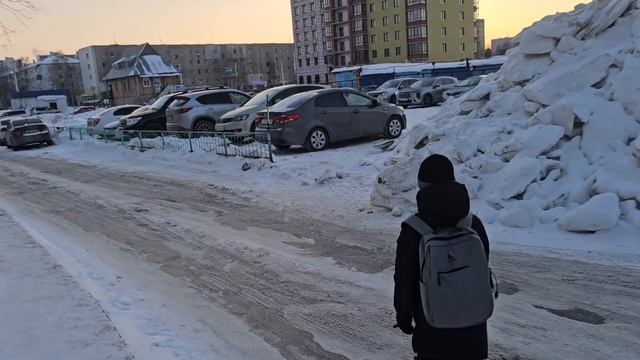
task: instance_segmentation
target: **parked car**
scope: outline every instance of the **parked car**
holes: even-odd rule
[[[94,106],[78,106],[74,111],[69,114],[72,115],[76,115],[96,110],[96,107]]]
[[[435,77],[421,80],[412,84],[409,88],[399,91],[398,98],[398,105],[405,107],[416,105],[426,107],[430,107],[436,105],[444,100],[443,93],[453,87],[457,81],[457,79],[453,77]]]
[[[246,133],[255,132],[255,122],[256,116],[259,111],[265,110],[268,106],[272,106],[292,95],[308,91],[324,89],[327,86],[317,85],[285,85],[283,86],[275,87],[261,92],[240,107],[223,115],[216,124],[215,129],[218,132]]]
[[[401,79],[395,79],[389,80],[384,83],[376,89],[367,93],[370,96],[376,98],[380,101],[395,104],[397,104],[399,91],[405,89],[409,88],[411,85],[420,80],[416,78],[403,78]]]
[[[213,89],[182,94],[176,97],[166,110],[166,116],[167,120],[166,127],[168,131],[182,131],[215,132],[215,125],[224,114],[239,107],[245,103],[250,99],[249,95],[238,90],[222,89]]]
[[[6,146],[11,149],[16,150],[24,146],[45,143],[48,145],[54,145],[48,126],[43,123],[39,118],[34,116],[35,117],[15,118],[9,122],[6,133]]]
[[[26,116],[27,114],[25,110],[21,109],[10,109],[8,110],[4,110],[0,111],[0,118],[18,116]]]
[[[445,100],[450,97],[456,98],[472,90],[479,85],[479,84],[487,75],[477,75],[479,76],[474,76],[456,83],[454,87],[447,91],[443,95]]]
[[[142,106],[136,105],[123,105],[119,106],[115,106],[104,110],[98,114],[87,119],[87,132],[91,135],[98,134],[103,131],[104,126],[110,123],[115,121],[119,121],[122,116],[125,116],[130,114],[137,109],[138,109]]]
[[[303,145],[312,151],[324,150],[332,143],[345,140],[370,136],[384,136],[388,138],[397,138],[406,127],[406,119],[403,109],[397,106],[381,102],[359,91],[350,89],[322,89],[303,93],[291,96],[270,108],[269,119],[265,111],[258,112],[257,127],[257,132],[269,132],[272,143],[279,148],[287,148],[293,145]]]
[[[24,117],[16,116],[12,116],[10,117],[0,117],[0,146],[6,146],[6,136],[8,128],[9,125],[11,121],[15,119],[20,119]]]
[[[162,96],[159,98],[145,110],[140,112],[137,111],[120,119],[120,128],[123,130],[154,130],[158,131],[167,129],[167,125],[166,110],[178,96],[189,93],[187,91],[181,91],[183,92],[174,93]]]

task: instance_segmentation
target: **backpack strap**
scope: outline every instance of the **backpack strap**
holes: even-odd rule
[[[433,233],[433,229],[425,222],[417,216],[413,215],[406,219],[403,223],[409,226],[415,230],[423,237],[427,235],[429,235]]]
[[[466,217],[462,219],[458,222],[457,226],[461,228],[471,228],[472,226],[474,214],[470,212],[469,213]]]

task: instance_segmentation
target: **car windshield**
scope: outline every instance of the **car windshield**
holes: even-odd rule
[[[474,76],[476,77],[472,77],[460,82],[455,86],[458,87],[462,87],[473,86],[477,86],[480,82],[482,79],[482,77],[478,76]]]
[[[132,115],[137,114],[148,110],[151,108],[148,106],[144,106],[142,107],[141,107],[135,110],[131,113]]]
[[[242,105],[243,107],[254,106],[264,106],[266,105],[267,97],[271,99],[272,98],[278,94],[283,89],[279,88],[275,88],[267,90],[266,90],[259,93]]]
[[[172,95],[167,95],[162,97],[161,97],[154,102],[149,108],[150,109],[155,110],[157,111],[162,109],[165,105],[172,97]]]
[[[403,80],[399,79],[392,79],[394,80],[390,80],[382,84],[378,89],[379,90],[381,90],[393,88],[397,88],[400,83]]]
[[[432,86],[435,80],[434,78],[429,78],[431,79],[426,79],[419,81],[418,81],[411,85],[412,88],[416,88],[427,87]]]
[[[301,93],[293,95],[279,102],[272,107],[273,111],[285,111],[289,109],[294,109],[296,108],[317,94],[317,91],[311,91],[309,92]]]

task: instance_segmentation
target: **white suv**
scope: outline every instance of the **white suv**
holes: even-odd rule
[[[224,114],[239,107],[250,99],[249,95],[243,92],[237,90],[223,89],[214,89],[184,94],[176,97],[172,104],[166,109],[166,117],[167,121],[166,126],[168,131],[182,131],[215,132],[215,125],[221,117]]]

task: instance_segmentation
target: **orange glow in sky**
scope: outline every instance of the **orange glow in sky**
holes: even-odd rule
[[[137,44],[145,42],[156,43],[243,43],[292,42],[290,0],[38,0],[41,9],[21,24],[9,14],[0,12],[0,20],[18,31],[8,39],[0,39],[0,57],[11,56],[15,57],[24,56],[32,57],[36,54],[61,50],[67,53],[74,53],[77,49],[94,44]],[[546,15],[569,10],[582,1],[570,0],[480,0],[480,16],[487,20],[486,31],[487,47],[493,38],[515,35],[523,28]]]

